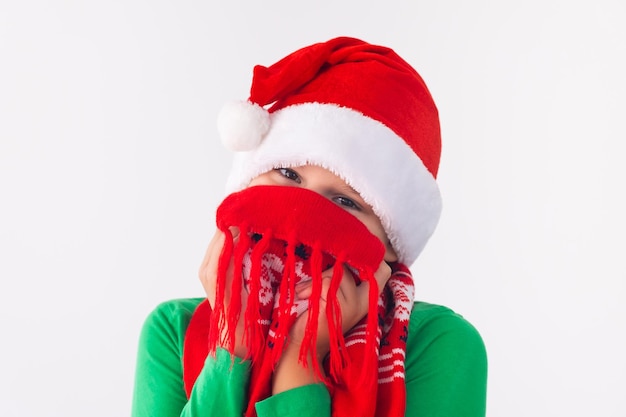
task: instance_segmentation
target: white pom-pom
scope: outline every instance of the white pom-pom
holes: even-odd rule
[[[235,101],[226,104],[219,113],[217,122],[219,135],[225,147],[234,151],[248,151],[258,147],[270,126],[270,119],[268,111],[257,104],[246,101]]]

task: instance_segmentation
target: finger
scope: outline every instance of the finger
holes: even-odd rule
[[[391,275],[391,269],[389,265],[384,261],[382,261],[377,270],[373,274],[375,283],[376,281],[377,291],[380,296]],[[362,282],[358,287],[358,291],[367,293],[369,292],[370,282],[369,280]]]
[[[208,245],[205,255],[200,267],[200,274],[205,277],[207,272],[217,271],[217,265],[226,237],[225,233],[218,229],[215,233]],[[234,243],[236,243],[239,237],[240,232],[237,227],[229,227]]]
[[[353,303],[357,296],[357,286],[356,282],[352,273],[346,265],[343,265],[343,273],[342,278],[339,285],[338,292],[338,298],[345,303]]]
[[[355,305],[357,305],[359,314],[367,315],[369,308],[369,293],[372,283],[368,280],[363,280],[360,285],[355,288],[356,295],[355,300]],[[382,261],[378,268],[374,273],[374,281],[377,287],[377,293],[380,295],[391,275],[391,269],[385,261]]]
[[[391,276],[392,271],[390,266],[383,260],[374,274],[374,277],[377,283],[378,287],[378,294],[380,295],[387,283]]]
[[[312,293],[312,282],[313,281],[310,280],[306,281],[302,281],[296,284],[295,288],[295,292],[297,299],[303,300],[306,299],[310,298],[310,297]]]
[[[351,328],[362,318],[368,313],[368,294],[369,284],[365,282],[357,285],[353,274],[345,264],[343,268],[341,280],[338,287],[337,294],[337,300],[340,302],[342,326],[344,332]],[[330,279],[328,279],[329,285],[323,288],[326,294],[330,285]]]
[[[214,307],[217,288],[217,279],[220,260],[225,241],[228,238],[224,232],[217,230],[208,247],[199,272],[200,279],[205,291],[210,304]],[[233,261],[231,257],[227,270],[224,284],[225,296],[227,299],[229,296],[230,283],[232,280]]]
[[[209,273],[212,271],[217,271],[217,261],[225,240],[225,236],[223,232],[219,230],[217,230],[209,243],[199,270],[199,275],[201,280],[204,281]]]
[[[231,233],[233,240],[233,241],[235,244],[238,240],[240,234],[240,230],[239,228],[235,226],[230,226],[229,229]]]

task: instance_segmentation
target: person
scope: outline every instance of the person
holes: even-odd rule
[[[235,152],[224,200],[216,211],[216,231],[200,268],[203,297],[164,301],[146,318],[139,341],[132,412],[133,417],[213,416],[485,416],[488,359],[483,341],[474,325],[447,307],[416,300],[410,268],[434,231],[441,212],[441,198],[436,179],[439,165],[441,141],[438,110],[422,77],[392,49],[343,36],[303,47],[268,67],[255,66],[249,100],[226,104],[218,118],[218,130],[224,144]]]

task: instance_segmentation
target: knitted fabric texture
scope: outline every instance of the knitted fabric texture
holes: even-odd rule
[[[392,265],[392,276],[379,297],[374,274],[383,258],[385,247],[357,218],[315,192],[295,187],[257,186],[232,194],[226,198],[217,210],[217,225],[227,236],[218,266],[217,293],[213,311],[206,301],[199,306],[192,318],[185,338],[184,359],[185,387],[188,397],[207,355],[223,344],[233,353],[235,332],[227,332],[224,340],[219,340],[223,326],[235,329],[240,315],[244,313],[245,329],[244,339],[252,362],[247,417],[255,416],[255,404],[271,395],[271,380],[274,369],[288,343],[290,330],[298,317],[307,313],[305,333],[300,349],[300,359],[304,367],[308,357],[316,357],[316,339],[321,307],[325,309],[330,338],[330,351],[324,362],[325,381],[332,396],[332,416],[392,416],[405,415],[404,358],[408,321],[413,303],[413,282],[408,268],[398,263]],[[370,281],[369,313],[343,337],[341,315],[337,293],[345,266],[357,282]],[[243,277],[232,281],[231,294],[241,294],[242,288],[250,294],[243,312],[239,296],[224,301],[226,275],[232,259],[234,277]],[[301,281],[311,281],[312,295],[303,301],[295,297],[295,286]],[[325,276],[332,275],[326,299],[321,299],[323,271]],[[230,231],[233,226],[241,231],[235,240]]]

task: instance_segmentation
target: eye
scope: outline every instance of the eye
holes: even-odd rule
[[[301,183],[301,180],[298,174],[294,170],[287,168],[278,168],[274,170],[279,173],[282,176],[292,181],[294,181],[299,184]]]
[[[338,197],[333,198],[333,201],[342,206],[347,208],[352,209],[360,210],[360,206],[352,200],[346,197],[342,196],[338,196]]]

